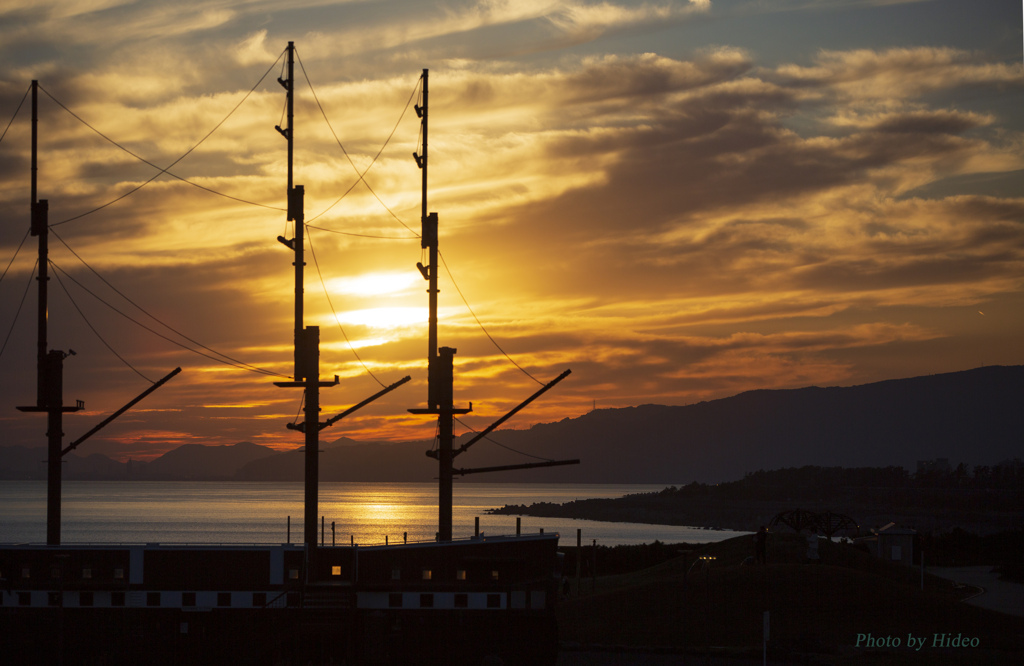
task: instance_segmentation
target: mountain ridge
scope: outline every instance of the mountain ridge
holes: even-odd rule
[[[749,390],[730,397],[682,406],[648,405],[603,409],[522,430],[497,430],[491,437],[503,445],[553,459],[581,458],[582,465],[546,468],[464,477],[475,481],[585,483],[715,483],[735,479],[755,470],[807,465],[858,467],[897,465],[913,470],[918,460],[946,458],[954,464],[991,465],[1020,455],[1024,413],[1018,406],[1024,393],[1024,366],[990,366],[971,370],[876,382],[854,386]],[[224,446],[183,445],[148,463],[133,461],[130,475],[125,465],[96,454],[85,457],[70,455],[64,478],[301,481],[303,458],[299,450],[280,452],[247,442]],[[361,441],[343,437],[321,444],[321,481],[430,481],[436,477],[436,464],[422,454],[433,445],[427,440],[407,442]],[[44,450],[24,447],[0,447],[0,478],[45,478]],[[483,467],[519,463],[524,459],[483,439],[458,460],[457,466]],[[469,438],[469,433],[456,439],[456,447]]]

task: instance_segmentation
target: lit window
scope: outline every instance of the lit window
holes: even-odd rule
[[[498,581],[499,579],[499,571],[497,570],[492,570],[491,575],[491,580],[494,581]]]
[[[341,574],[341,566],[332,566],[331,573],[332,576],[340,576]]]
[[[299,573],[298,569],[289,569],[289,579],[296,580],[299,578]]]
[[[429,569],[424,569],[422,572],[422,579],[425,580],[431,580],[432,578],[432,571]]]
[[[92,575],[91,568],[84,568],[82,571],[82,578],[85,579],[91,579]]]
[[[458,569],[456,573],[456,580],[463,581],[467,580],[467,573],[465,569]]]
[[[117,579],[123,579],[124,577],[124,569],[122,568],[115,568],[114,571],[114,578]]]
[[[30,578],[30,568],[26,567],[22,569],[22,579],[26,579]]]

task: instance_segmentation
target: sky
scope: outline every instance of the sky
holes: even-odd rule
[[[54,0],[25,4],[0,0],[0,121],[6,129],[0,147],[0,336],[0,445],[45,445],[46,418],[14,409],[35,402],[36,238],[30,236],[30,81],[40,81],[38,197],[50,204],[49,348],[76,352],[65,360],[64,402],[85,401],[85,410],[64,417],[66,442],[77,437],[177,366],[184,371],[78,450],[144,460],[186,443],[221,445],[249,441],[283,450],[301,446],[302,435],[285,427],[300,411],[300,390],[273,386],[292,373],[293,254],[275,239],[295,235],[286,217],[286,144],[274,125],[284,125],[283,57],[288,41],[296,43],[295,182],[304,186],[308,236],[304,324],[321,328],[321,377],[341,380],[321,393],[325,419],[409,374],[413,381],[322,433],[322,439],[428,439],[437,424],[406,411],[426,403],[426,285],[415,264],[427,263],[420,245],[420,122],[409,103],[419,101],[421,71],[429,68],[429,207],[440,218],[440,345],[455,348],[455,404],[474,407],[455,430],[482,429],[567,368],[572,374],[508,424],[517,428],[579,416],[593,409],[649,404],[685,405],[753,390],[848,385],[1024,362],[1024,67],[1021,3],[1014,0],[609,0],[318,1]]]

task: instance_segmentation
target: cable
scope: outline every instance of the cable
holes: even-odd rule
[[[311,235],[307,233],[306,237],[309,242],[309,248],[328,303],[334,317],[334,319],[353,354],[363,368],[381,387],[387,386],[372,373],[355,350],[355,349],[341,324],[329,295],[313,246]]]
[[[145,380],[152,384],[156,383],[147,377],[119,354],[118,354],[89,321],[68,290],[60,278],[60,273],[65,271],[58,268],[54,262],[50,261],[49,265],[59,272],[54,273],[58,283],[62,288],[73,306],[86,324],[103,344],[125,365]]]
[[[419,82],[414,89],[399,119],[382,146],[369,165],[361,173],[356,166],[334,130],[309,78],[300,57],[298,62],[316,103],[338,145],[356,172],[358,177],[357,181],[329,207],[309,220],[315,220],[330,210],[349,194],[358,182],[362,182],[377,200],[400,224],[417,237],[420,237],[410,228],[384,203],[365,179],[364,176],[380,156],[390,141],[413,100],[419,87]]]
[[[498,446],[527,457],[529,457],[548,462],[552,462],[555,460],[538,456],[521,451],[500,443],[494,440],[489,436],[484,436],[483,438]],[[456,417],[452,417],[456,421],[474,433],[479,433],[477,431]]]
[[[29,235],[31,227],[26,233],[18,247],[15,252],[10,262],[9,262],[2,275],[0,275],[0,284],[6,276],[11,266],[16,259]]]
[[[0,357],[2,357],[4,351],[14,330],[16,324],[21,311],[32,283],[35,272],[38,265],[38,258],[29,274],[29,279],[15,315],[2,347],[0,347]]]
[[[3,134],[0,134],[0,141],[1,143],[10,127],[13,123],[26,99],[27,99],[28,95],[31,90],[31,85],[26,91],[22,98],[11,119],[5,128]]]
[[[55,231],[51,229],[53,235],[87,268],[112,290],[141,312],[160,325],[184,339],[220,357],[210,356],[161,334],[157,332],[119,310],[89,290],[65,271],[66,276],[103,303],[119,314],[154,334],[184,349],[218,362],[261,374],[289,379],[289,377],[278,373],[260,368],[236,359],[208,347],[184,334],[158,319],[128,297],[115,287],[79,256]]]
[[[238,202],[274,210],[283,211],[287,209],[249,201],[228,195],[203,186],[171,173],[170,169],[186,157],[203,143],[226,122],[251,95],[262,82],[281,58],[281,54],[277,59],[250,90],[227,115],[196,144],[164,169],[134,153],[105,135],[69,109],[44,88],[40,87],[55,103],[94,132],[115,146],[144,163],[158,170],[157,174],[145,182],[122,195],[98,207],[86,212],[50,225],[51,228],[60,225],[79,219],[103,209],[133,194],[158,178],[161,174],[166,174],[185,183],[206,191]]]
[[[339,231],[307,224],[304,226],[308,229],[314,229],[325,232],[348,236],[373,239],[396,240],[400,240],[404,241],[409,240],[417,240],[420,236],[404,237],[382,236]]]
[[[475,314],[456,282],[439,249],[438,255],[453,285],[476,322],[481,329],[492,343],[504,356],[511,363],[528,377],[540,385],[544,386],[544,383],[537,379],[512,359],[501,347],[486,329]]]

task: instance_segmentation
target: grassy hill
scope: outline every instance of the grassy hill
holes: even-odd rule
[[[968,592],[944,580],[925,575],[925,590],[920,589],[920,570],[882,562],[850,546],[820,541],[820,561],[806,562],[807,539],[795,534],[773,534],[769,546],[768,566],[742,564],[753,552],[752,536],[745,536],[698,548],[660,564],[637,572],[597,578],[595,590],[590,579],[583,579],[581,595],[563,602],[559,611],[561,641],[572,644],[656,648],[703,654],[710,647],[712,653],[761,655],[763,610],[771,611],[769,654],[789,660],[839,664],[850,663],[1024,663],[1024,620],[959,603]],[[935,633],[978,638],[978,647],[961,649],[932,647]],[[856,647],[860,634],[870,634],[874,639],[900,638],[901,647],[885,649]],[[907,634],[927,639],[919,652],[907,647]],[[708,568],[702,568],[701,556],[713,557]],[[574,558],[566,557],[567,567],[574,568]]]

